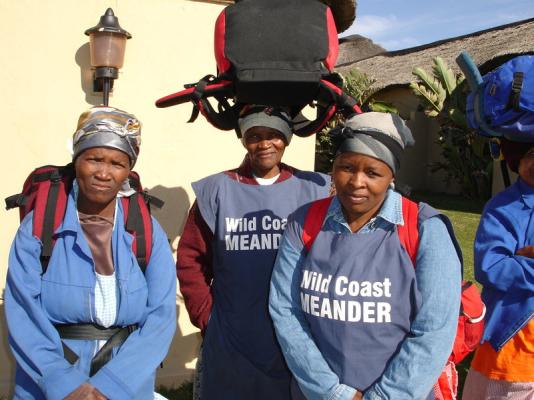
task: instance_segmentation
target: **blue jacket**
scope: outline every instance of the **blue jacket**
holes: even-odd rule
[[[534,188],[527,185],[519,178],[516,183],[498,194],[488,202],[483,212],[476,236],[474,246],[475,278],[484,286],[482,296],[487,308],[486,323],[483,341],[488,341],[498,352],[534,315],[534,259],[515,255],[517,250],[528,245],[534,245]]]
[[[426,219],[419,227],[419,246],[415,272],[418,289],[421,295],[422,305],[410,327],[411,332],[399,345],[399,351],[389,362],[383,374],[365,393],[364,400],[397,399],[425,399],[436,381],[451,351],[456,331],[460,301],[461,266],[451,234],[440,217]],[[270,312],[274,322],[278,338],[289,366],[308,399],[321,400],[351,400],[356,390],[341,381],[326,361],[316,345],[302,310],[299,295],[299,280],[297,276],[306,256],[301,239],[304,214],[296,211],[290,219],[279,250],[272,276],[270,298]],[[390,190],[377,216],[371,220],[354,235],[365,235],[378,229],[393,230],[395,225],[404,223],[401,208],[401,196]],[[341,234],[352,234],[343,215],[339,201],[335,198],[330,205],[323,228]]]
[[[77,217],[74,190],[69,196],[64,221],[57,231],[57,239],[46,273],[41,275],[42,269],[39,259],[41,243],[32,233],[32,213],[28,214],[21,224],[11,248],[5,295],[5,304],[10,346],[17,362],[15,395],[16,399],[62,399],[84,382],[88,382],[110,399],[153,399],[155,371],[165,356],[174,334],[176,323],[176,282],[173,258],[165,235],[158,223],[153,219],[153,245],[151,257],[144,276],[131,249],[132,237],[124,228],[122,205],[117,201],[115,221],[112,238],[112,251],[117,279],[117,326],[139,324],[139,329],[132,333],[110,361],[89,379],[90,363],[96,349],[96,340],[64,340],[80,358],[73,366],[64,358],[61,341],[53,324],[94,323],[94,303],[95,271],[91,253]]]

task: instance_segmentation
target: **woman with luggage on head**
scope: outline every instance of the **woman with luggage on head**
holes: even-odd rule
[[[525,400],[534,398],[534,214],[534,143],[516,142],[501,138],[501,151],[510,169],[520,175],[515,183],[493,197],[485,206],[475,238],[474,249],[475,277],[483,286],[482,296],[487,308],[484,335],[481,345],[475,354],[466,381],[463,398],[467,400],[492,399],[497,400],[512,399]]]
[[[143,244],[153,243],[146,253],[146,269],[143,273],[139,264],[140,240],[136,240],[137,250],[132,249],[133,236],[125,229],[124,204],[133,204],[132,194],[138,193],[129,186],[128,176],[138,157],[140,141],[140,122],[132,115],[112,107],[95,107],[81,115],[73,139],[73,178],[62,182],[69,188],[63,220],[55,232],[52,253],[47,263],[41,261],[42,243],[31,228],[38,223],[35,209],[24,218],[14,240],[10,253],[5,296],[5,304],[10,346],[17,363],[14,399],[154,399],[155,372],[165,356],[175,331],[176,284],[172,254],[165,234],[155,219],[141,223],[153,236]]]
[[[268,295],[271,272],[287,216],[299,206],[315,199],[328,196],[331,181],[323,174],[299,171],[281,162],[284,151],[292,136],[292,123],[287,113],[278,108],[262,106],[246,106],[238,122],[243,144],[247,152],[245,159],[239,168],[212,175],[193,184],[196,200],[189,213],[177,250],[177,273],[181,289],[192,323],[200,329],[204,337],[200,378],[200,398],[206,400],[216,399],[241,400],[279,400],[290,399],[290,374],[279,348],[268,312]]]
[[[392,189],[404,147],[414,144],[411,132],[398,115],[369,112],[354,116],[330,133],[337,150],[332,177],[337,193],[333,198],[305,205],[290,216],[276,260],[271,282],[270,311],[282,350],[298,386],[293,383],[294,399],[420,399],[433,398],[431,391],[450,355],[457,327],[461,281],[461,265],[458,248],[450,224],[446,218],[428,205],[411,203],[415,208],[409,214],[403,211],[406,200]],[[411,223],[417,227],[419,237],[411,251],[400,235],[400,228]]]

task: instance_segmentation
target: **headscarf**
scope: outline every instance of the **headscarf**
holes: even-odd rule
[[[336,154],[347,152],[354,152],[373,157],[382,161],[388,165],[394,174],[400,167],[400,163],[405,147],[412,146],[415,142],[411,132],[402,119],[398,115],[394,114],[375,112],[366,112],[352,117],[343,124],[331,130],[330,135]]]
[[[274,129],[281,133],[284,136],[287,146],[290,142],[293,134],[292,129],[292,122],[290,116],[283,109],[269,106],[253,106],[251,107],[244,108],[238,122],[239,129],[243,138],[249,129],[255,127],[265,127]]]
[[[84,151],[91,148],[100,147],[104,147],[116,149],[122,151],[128,155],[131,168],[135,165],[139,152],[141,140],[141,123],[135,116],[124,111],[111,107],[102,107],[98,106],[90,109],[80,115],[76,131],[73,136],[73,160]]]

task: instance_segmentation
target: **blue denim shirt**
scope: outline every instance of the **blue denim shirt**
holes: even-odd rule
[[[461,264],[447,227],[441,218],[428,218],[419,228],[419,248],[416,261],[416,279],[422,299],[422,305],[411,326],[411,334],[401,343],[398,353],[391,359],[382,376],[364,395],[364,399],[426,399],[450,355],[456,332],[460,299],[461,277]],[[298,272],[306,255],[301,241],[293,243],[285,233],[278,252],[272,276],[270,298],[270,312],[275,325],[276,333],[288,365],[308,399],[334,400],[352,399],[356,389],[343,384],[332,371],[315,344],[301,308],[299,293],[299,280],[293,278]],[[352,233],[344,216],[338,198],[333,199],[325,219],[324,228],[341,234],[364,235],[376,229],[394,229],[394,225],[403,224],[401,196],[390,189],[378,214],[356,233]],[[288,224],[295,224],[301,233],[305,214],[302,209],[291,216]]]

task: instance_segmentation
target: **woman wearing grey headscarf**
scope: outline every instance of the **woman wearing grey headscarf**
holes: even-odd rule
[[[215,174],[193,183],[196,200],[190,211],[177,251],[177,275],[191,321],[200,328],[204,336],[198,395],[203,400],[290,400],[290,375],[275,337],[268,311],[269,282],[276,253],[287,216],[302,204],[329,195],[330,179],[319,173],[300,171],[282,163],[283,154],[292,137],[293,129],[289,115],[281,109],[267,106],[251,106],[243,110],[238,122],[246,155],[245,160],[239,168]]]
[[[305,205],[289,217],[272,275],[270,298],[270,311],[284,356],[295,379],[293,387],[294,398],[321,399],[418,399],[433,398],[431,391],[449,357],[456,331],[460,298],[460,269],[459,251],[448,219],[427,205],[412,203],[393,190],[396,173],[399,169],[404,148],[414,143],[411,132],[398,115],[371,112],[354,116],[330,134],[337,149],[332,176],[337,193],[334,197]],[[420,238],[414,238],[413,230],[407,227],[414,227]],[[410,213],[404,213],[405,204],[409,205]]]
[[[154,397],[155,371],[165,356],[175,331],[176,291],[173,260],[165,233],[152,217],[152,244],[150,258],[143,274],[132,247],[133,237],[125,228],[123,202],[117,200],[119,196],[130,196],[134,191],[128,186],[128,176],[137,159],[140,142],[140,122],[132,115],[111,107],[95,107],[81,115],[73,140],[73,161],[75,177],[68,195],[64,218],[54,236],[55,243],[45,271],[41,261],[42,243],[32,232],[35,212],[29,213],[21,224],[11,248],[5,296],[5,303],[10,346],[17,363],[14,399],[150,399]]]

